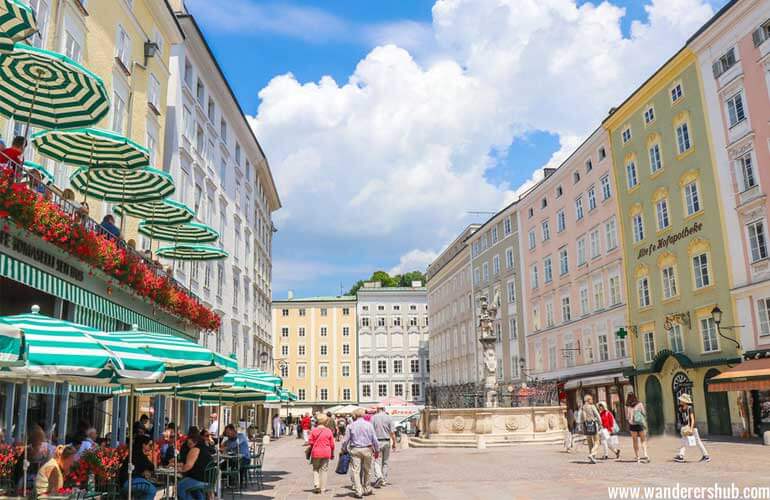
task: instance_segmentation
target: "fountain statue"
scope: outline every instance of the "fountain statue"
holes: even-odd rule
[[[488,302],[486,297],[482,296],[480,300],[480,312],[479,319],[480,335],[479,339],[483,348],[484,382],[484,393],[485,397],[484,404],[484,408],[494,408],[498,406],[497,393],[497,378],[496,374],[497,366],[497,360],[496,345],[497,339],[495,335],[493,325],[496,318],[497,311],[496,298],[491,305]]]

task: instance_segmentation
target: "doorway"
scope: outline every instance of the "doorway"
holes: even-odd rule
[[[655,435],[663,433],[664,428],[663,405],[662,390],[661,385],[658,379],[655,375],[651,375],[646,379],[645,386],[645,391],[646,399],[645,406],[647,411],[648,429],[649,433]]]
[[[732,430],[730,418],[729,404],[727,392],[708,392],[708,381],[712,378],[720,373],[719,370],[711,368],[706,374],[704,381],[704,392],[706,396],[706,406],[708,430],[710,435],[732,435]]]

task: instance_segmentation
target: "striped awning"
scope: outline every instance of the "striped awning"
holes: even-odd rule
[[[173,193],[175,189],[172,177],[166,173],[150,167],[131,169],[112,167],[81,167],[72,174],[70,181],[73,188],[89,197],[105,201],[128,204],[129,203],[139,203],[162,199]]]
[[[181,203],[168,199],[139,203],[133,203],[122,206],[116,206],[114,210],[116,214],[122,216],[124,213],[130,216],[143,219],[145,223],[163,225],[173,225],[186,223],[190,221],[194,218],[194,211],[185,205]]]
[[[229,256],[228,252],[220,248],[208,245],[199,245],[177,244],[179,245],[161,247],[155,252],[158,256],[174,260],[198,260],[202,261],[207,260],[218,260],[226,258]]]
[[[745,361],[708,380],[707,384],[709,392],[742,391],[761,390],[759,391],[770,390],[770,358],[759,358]]]
[[[149,150],[128,138],[110,131],[93,128],[80,128],[63,130],[50,130],[38,132],[32,135],[31,142],[40,154],[54,160],[81,167],[102,166],[130,168],[144,167],[149,165]]]
[[[109,98],[102,79],[76,62],[63,55],[30,46],[20,43],[16,43],[13,51],[0,56],[0,114],[23,123],[29,122],[32,126],[58,129],[90,126],[102,119],[109,112]]]
[[[152,224],[145,221],[140,223],[138,229],[139,233],[157,240],[174,242],[179,243],[206,243],[215,241],[219,238],[219,234],[216,230],[205,224],[194,222],[189,222],[181,224],[170,225],[158,224]]]
[[[28,170],[32,170],[40,172],[41,176],[42,176],[44,181],[49,182],[54,182],[54,176],[41,164],[35,162],[29,161],[24,161],[23,167]]]
[[[22,344],[22,358],[25,362],[24,366],[8,368],[11,373],[23,376],[48,376],[70,380],[95,379],[108,384],[115,383],[155,383],[161,381],[164,375],[164,365],[162,361],[143,352],[126,348],[118,350],[112,348],[94,337],[99,331],[89,327],[39,314],[39,307],[33,306],[32,313],[0,317],[0,324],[20,329],[23,333]]]
[[[35,17],[34,12],[30,6],[19,0],[2,0],[0,3],[0,53],[4,53],[12,51],[15,43],[23,41],[30,37],[38,31],[37,23]]]

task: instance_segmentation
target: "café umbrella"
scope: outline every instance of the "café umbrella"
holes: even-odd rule
[[[49,130],[37,132],[31,136],[31,142],[41,155],[66,164],[81,167],[106,166],[112,167],[135,168],[147,166],[150,161],[150,154],[148,149],[126,137],[110,131],[93,128],[77,128],[62,130]]]
[[[104,201],[122,203],[139,203],[163,199],[174,192],[175,188],[172,177],[166,173],[150,167],[132,169],[99,166],[90,168],[82,167],[76,170],[70,177],[70,182],[72,187],[85,195]]]
[[[139,233],[158,240],[179,243],[207,243],[215,241],[219,238],[219,233],[214,229],[207,225],[196,222],[190,222],[174,225],[154,224],[143,221],[139,223],[138,231]]]
[[[115,212],[119,215],[127,215],[141,219],[148,224],[167,225],[171,225],[182,224],[191,221],[194,217],[194,211],[187,206],[179,202],[169,199],[164,199],[160,200],[128,204],[122,207],[116,207]]]
[[[25,3],[19,0],[2,0],[0,3],[0,53],[6,53],[13,50],[14,43],[23,41],[35,34],[38,30],[38,27],[33,9]]]
[[[157,256],[175,260],[187,260],[196,261],[217,260],[227,258],[229,255],[227,251],[211,245],[201,245],[179,244],[177,245],[161,247],[156,252]]]
[[[102,79],[73,60],[60,54],[20,43],[15,43],[13,51],[0,55],[0,113],[4,116],[27,124],[26,134],[28,135],[30,126],[59,129],[91,126],[102,119],[109,112],[109,103],[108,94]]]
[[[29,161],[24,161],[23,165],[26,170],[31,170],[38,171],[41,175],[44,181],[49,182],[54,182],[54,176],[41,164],[35,162]]]

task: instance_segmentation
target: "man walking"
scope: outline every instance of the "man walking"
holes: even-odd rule
[[[396,440],[394,427],[392,418],[386,412],[384,406],[380,405],[377,409],[377,413],[373,417],[371,421],[376,436],[379,443],[380,457],[374,461],[374,480],[373,485],[378,488],[387,485],[389,467],[389,458],[391,451],[396,452]]]
[[[353,413],[354,422],[348,428],[341,448],[349,451],[351,458],[351,466],[354,484],[354,490],[356,498],[361,498],[372,493],[370,481],[373,460],[378,457],[380,444],[376,437],[374,429],[371,423],[366,421],[363,417],[365,413],[364,409],[358,408]]]

